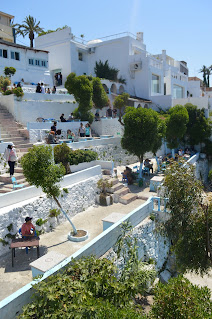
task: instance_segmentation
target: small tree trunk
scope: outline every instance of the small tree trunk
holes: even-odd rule
[[[58,206],[61,210],[64,215],[71,225],[72,226],[74,235],[78,234],[77,233],[77,230],[74,225],[71,221],[70,219],[64,210],[63,210],[61,205],[57,198],[54,196],[53,197]]]
[[[143,160],[143,154],[142,157],[139,158],[140,163],[139,174],[139,178],[142,178],[142,174]]]

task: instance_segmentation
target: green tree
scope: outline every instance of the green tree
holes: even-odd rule
[[[117,243],[117,252],[118,258],[124,258],[123,266],[118,269],[113,262],[105,258],[99,259],[93,256],[80,258],[79,260],[74,260],[68,265],[64,271],[51,276],[37,284],[33,286],[35,293],[33,301],[24,307],[23,312],[19,317],[19,319],[37,318],[41,319],[54,317],[55,318],[76,318],[117,319],[121,318],[140,319],[145,318],[142,314],[142,308],[135,304],[135,298],[136,294],[143,294],[155,277],[155,270],[138,260],[137,248],[135,238],[131,237],[131,229],[128,225],[123,225],[123,235],[120,236]]]
[[[123,93],[120,95],[116,96],[116,97],[113,104],[114,108],[117,108],[115,109],[119,110],[119,121],[121,125],[125,125],[124,124],[122,120],[122,118],[125,112],[126,106],[127,108],[128,100],[130,96],[128,93]]]
[[[189,116],[187,110],[184,106],[180,105],[176,105],[169,110],[169,116],[166,121],[166,136],[167,144],[169,148],[173,149],[177,148],[179,144],[179,140],[183,137],[186,132],[186,126],[189,120]],[[172,155],[174,158],[174,152],[173,150],[173,155]]]
[[[68,28],[68,26],[66,25],[62,27],[58,27],[57,29],[53,30],[49,30],[40,32],[38,35],[39,36],[40,36],[51,33],[62,30],[66,28]]]
[[[122,147],[132,154],[137,156],[140,162],[140,175],[141,177],[143,158],[145,153],[155,151],[156,147],[155,138],[159,144],[159,139],[163,137],[159,135],[161,122],[157,114],[154,110],[142,108],[135,109],[134,107],[129,107],[126,109],[126,113],[123,118],[124,122],[124,133],[121,142]]]
[[[194,146],[202,143],[206,140],[210,138],[211,134],[211,121],[205,117],[204,109],[198,109],[197,106],[190,104],[192,103],[186,103],[185,106],[188,112],[189,118],[189,120],[186,126],[187,126],[185,137],[185,138],[190,145]]]
[[[16,31],[16,35],[20,34],[20,35],[24,37],[28,34],[29,35],[30,43],[30,47],[33,47],[34,33],[40,34],[43,30],[39,25],[40,23],[40,21],[36,22],[36,19],[29,15],[29,16],[26,17],[22,24],[15,24],[14,27]]]
[[[12,75],[13,76],[16,72],[16,69],[13,67],[5,67],[4,69],[4,73],[7,78],[7,75],[10,79]]]
[[[105,91],[99,78],[96,78],[98,77],[92,79],[93,89],[93,100],[92,98],[95,108],[97,108],[101,109],[109,104],[109,100]]]
[[[172,319],[176,318],[181,319],[187,319],[191,318],[196,319],[207,319],[212,318],[212,302],[210,299],[210,290],[206,287],[201,287],[194,285],[187,279],[181,276],[170,279],[168,284],[164,285],[161,283],[159,283],[155,290],[154,302],[149,315],[148,318],[153,319]]]
[[[102,62],[100,59],[98,63],[96,60],[95,69],[94,67],[94,72],[96,75],[96,77],[102,78],[114,81],[117,81],[118,74],[119,70],[113,67],[110,67],[107,59],[105,62]]]
[[[58,206],[61,210],[72,226],[75,234],[78,232],[75,227],[63,209],[58,199],[60,193],[60,189],[58,184],[63,177],[65,173],[65,169],[61,163],[56,165],[53,162],[52,146],[47,146],[41,145],[43,146],[33,146],[21,159],[21,164],[23,168],[23,173],[30,185],[34,185],[37,187],[41,187],[43,191],[48,196],[53,198]]]
[[[8,77],[0,76],[0,92],[4,92],[6,91],[8,87],[11,83],[10,79]]]
[[[61,163],[64,167],[66,171],[66,174],[69,174],[70,172],[69,158],[70,154],[70,149],[66,143],[62,143],[61,145],[56,145],[54,148],[54,159],[56,164]]]
[[[76,76],[76,74],[72,72],[73,73],[69,74],[65,83],[65,87],[68,91],[69,94],[73,94],[75,98],[79,105],[77,109],[76,109],[74,113],[75,117],[79,118],[82,120],[87,120],[92,123],[93,117],[94,119],[93,115],[90,110],[91,110],[93,105],[92,101],[93,91],[92,81],[91,81],[84,75],[80,76]]]
[[[212,245],[212,240],[211,236],[212,230],[212,203],[208,206],[203,204],[203,187],[200,181],[196,180],[194,167],[188,164],[184,165],[174,161],[170,166],[166,173],[163,185],[165,188],[165,196],[169,198],[167,206],[170,210],[169,219],[164,223],[162,228],[172,241],[173,244],[172,249],[176,256],[176,261],[178,266],[181,271],[189,270],[202,273],[208,270],[212,264],[212,253],[211,249]]]
[[[208,67],[206,71],[207,79],[207,87],[210,87],[210,79],[211,71],[210,66],[209,69]]]

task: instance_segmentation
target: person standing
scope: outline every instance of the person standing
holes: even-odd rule
[[[16,151],[14,147],[14,145],[8,145],[8,146],[5,150],[4,154],[4,158],[8,163],[10,170],[10,176],[11,178],[14,174],[14,171],[15,163],[17,160],[17,156]]]
[[[85,135],[86,137],[90,137],[91,135],[91,130],[90,125],[88,122],[85,127]]]
[[[84,137],[85,135],[85,126],[84,128],[83,123],[81,123],[79,129],[79,135],[80,137]]]

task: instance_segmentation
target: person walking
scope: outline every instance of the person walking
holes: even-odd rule
[[[90,137],[91,135],[91,130],[90,125],[88,122],[85,127],[85,135],[86,137]]]
[[[16,151],[14,147],[14,145],[8,145],[8,146],[5,150],[4,154],[4,158],[8,163],[10,170],[10,176],[11,178],[14,174],[14,171],[15,163],[17,160],[17,156]]]

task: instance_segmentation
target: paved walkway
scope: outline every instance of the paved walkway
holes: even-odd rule
[[[106,207],[100,206],[91,207],[85,211],[78,214],[72,218],[72,220],[77,229],[86,229],[89,233],[89,238],[85,242],[77,243],[72,242],[67,239],[68,233],[72,230],[70,225],[67,221],[61,224],[52,232],[44,234],[40,236],[40,252],[41,256],[50,251],[55,251],[63,254],[67,256],[71,255],[103,231],[102,221],[100,220],[113,212],[118,212],[123,214],[127,214],[145,202],[144,200],[138,199],[127,205],[124,205],[120,203],[115,204]],[[16,255],[13,269],[11,263],[11,252],[0,258],[0,285],[3,289],[0,289],[0,301],[31,281],[32,277],[31,269],[29,265],[32,261],[36,260],[36,248],[34,248],[29,250],[28,256],[26,254],[25,249],[16,249]]]

